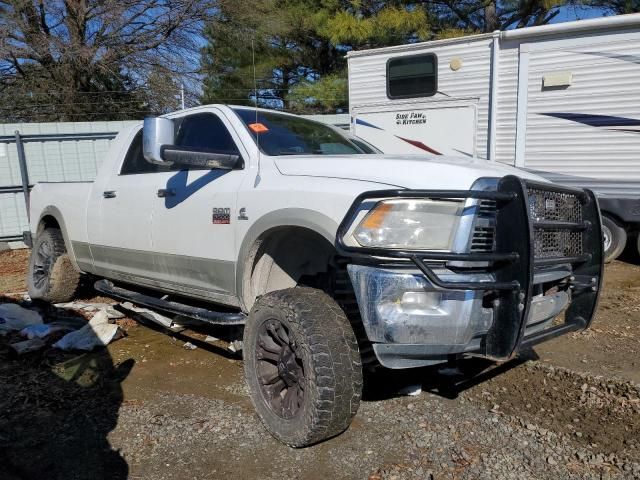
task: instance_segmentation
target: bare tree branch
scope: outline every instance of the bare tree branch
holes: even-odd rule
[[[11,106],[26,117],[29,112],[40,117],[81,119],[83,111],[93,120],[102,110],[104,118],[121,118],[118,108],[140,112],[140,116],[154,109],[161,111],[175,107],[180,81],[193,85],[198,70],[199,40],[204,23],[212,16],[214,0],[0,0],[0,99],[4,103],[0,118],[7,118]],[[136,93],[136,108],[124,104],[121,96]],[[41,99],[44,94],[56,100],[43,103],[33,98]],[[96,97],[102,99],[104,109],[96,108]],[[101,96],[85,95],[100,92]]]

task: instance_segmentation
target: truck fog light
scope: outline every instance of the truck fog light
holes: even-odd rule
[[[442,296],[439,292],[416,291],[414,292],[410,291],[408,292],[404,292],[400,301],[401,306],[403,311],[407,313],[411,313],[429,310],[437,310],[440,306],[442,300]]]

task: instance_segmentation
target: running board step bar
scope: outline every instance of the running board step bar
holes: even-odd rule
[[[241,312],[219,312],[175,302],[161,299],[134,291],[115,286],[113,283],[107,280],[99,280],[94,285],[95,290],[108,296],[127,301],[139,306],[143,306],[148,308],[175,315],[177,315],[208,324],[219,325],[245,325],[246,315]]]

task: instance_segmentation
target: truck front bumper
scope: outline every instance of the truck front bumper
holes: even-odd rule
[[[484,301],[485,292],[470,290],[439,290],[416,269],[384,268],[352,264],[347,267],[359,306],[364,327],[378,359],[383,366],[390,368],[403,368],[433,364],[445,361],[453,354],[481,352],[483,340],[489,332],[494,322],[494,309]],[[526,324],[525,337],[548,328],[558,314],[568,306],[570,297],[568,292],[560,290],[546,295],[542,294],[532,297],[530,312]],[[457,274],[445,269],[438,269],[433,272],[445,281],[462,280],[469,282],[494,281],[493,275],[485,273]],[[544,275],[534,276],[534,285],[542,285],[551,278],[559,283],[568,283],[572,271],[566,267],[546,271]]]
[[[496,191],[424,191],[408,190],[365,193],[354,202],[353,213],[357,212],[363,203],[391,197],[484,199],[495,202],[495,238],[491,252],[443,252],[384,250],[348,246],[342,241],[350,221],[348,214],[338,232],[338,247],[342,254],[352,257],[348,269],[366,333],[381,364],[390,368],[405,368],[438,363],[460,354],[475,354],[499,360],[511,359],[518,350],[565,333],[588,328],[596,310],[603,268],[601,221],[597,202],[592,192],[527,181],[509,175],[499,180]]]

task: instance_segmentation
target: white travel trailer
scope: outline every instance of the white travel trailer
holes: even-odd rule
[[[622,252],[629,236],[635,240],[640,226],[640,14],[632,14],[376,49],[348,52],[350,114],[352,132],[387,153],[424,153],[473,156],[526,168],[562,184],[592,188],[599,196],[603,216],[607,259],[611,260]]]

